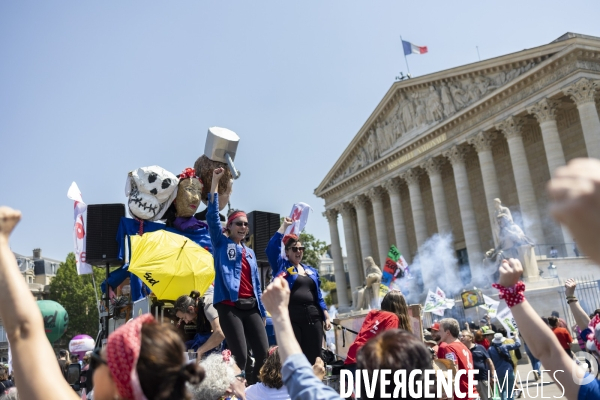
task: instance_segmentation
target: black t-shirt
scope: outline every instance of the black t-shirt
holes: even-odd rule
[[[473,363],[473,368],[479,372],[473,376],[477,380],[488,380],[488,368],[486,362],[486,360],[490,358],[489,354],[486,349],[482,345],[478,344],[474,344],[470,349],[472,355]]]
[[[61,372],[65,378],[66,379],[68,379],[68,365],[66,360],[63,360],[59,359],[58,361],[60,368]]]
[[[315,283],[311,277],[302,275],[298,275],[291,289],[289,304],[292,305],[314,305],[318,298],[316,290],[317,290]]]

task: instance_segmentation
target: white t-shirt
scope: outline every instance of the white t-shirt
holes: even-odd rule
[[[262,383],[257,383],[246,388],[245,395],[246,393],[246,400],[262,400],[266,399],[273,400],[289,400],[291,399],[288,393],[287,389],[284,384],[280,389],[271,388],[266,386]]]

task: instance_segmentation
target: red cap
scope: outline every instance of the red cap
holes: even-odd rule
[[[439,331],[440,329],[439,330],[440,326],[437,322],[433,324],[430,328],[430,330],[432,330]]]

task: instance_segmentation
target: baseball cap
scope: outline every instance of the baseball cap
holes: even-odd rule
[[[434,331],[439,331],[440,329],[440,324],[436,322],[437,323],[432,324],[432,326],[430,328],[431,331],[436,330]]]

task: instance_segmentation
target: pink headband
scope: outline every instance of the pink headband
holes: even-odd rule
[[[141,331],[143,324],[154,322],[154,317],[150,314],[143,314],[130,322],[120,327],[109,336],[107,346],[107,364],[118,390],[120,396],[126,400],[147,400],[141,388],[137,371],[137,363],[141,346]]]
[[[247,217],[246,213],[242,211],[238,211],[236,212],[235,212],[229,216],[227,221],[227,225],[230,225],[236,218],[241,217]]]

